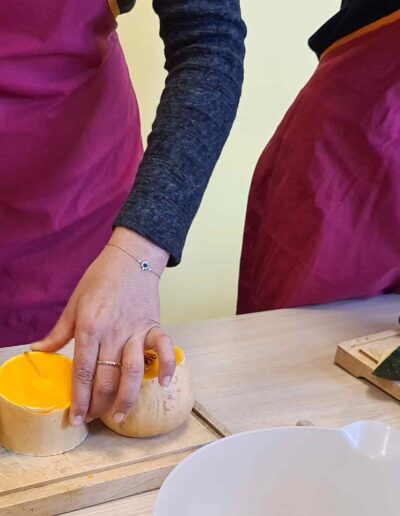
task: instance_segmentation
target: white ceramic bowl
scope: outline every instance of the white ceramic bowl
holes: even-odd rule
[[[323,429],[311,427],[303,427],[268,429],[243,433],[217,441],[195,452],[174,469],[162,486],[156,504],[154,516],[400,516],[400,432],[381,423],[370,421],[361,421],[341,429]]]

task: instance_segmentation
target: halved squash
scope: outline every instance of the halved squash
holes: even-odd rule
[[[68,422],[68,414],[71,403],[71,393],[72,361],[63,355],[34,351],[15,356],[3,364],[0,368],[0,443],[6,448],[17,453],[36,456],[43,456],[59,454],[74,448],[86,438],[88,430],[86,425],[75,427],[70,426]]]
[[[179,348],[175,346],[176,370],[169,387],[160,387],[158,380],[159,361],[156,351],[145,351],[145,373],[139,393],[134,405],[127,417],[121,424],[112,420],[113,412],[111,409],[101,420],[110,428],[121,435],[133,437],[149,437],[167,433],[181,426],[189,417],[194,404],[194,392],[191,375],[184,352]]]

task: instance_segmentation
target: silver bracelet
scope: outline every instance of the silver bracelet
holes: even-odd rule
[[[106,246],[111,246],[117,248],[123,252],[130,257],[139,264],[142,271],[147,272],[151,272],[155,275],[160,279],[161,279],[161,275],[156,272],[152,269],[148,260],[140,260],[123,248],[115,244],[111,243],[107,243]]]

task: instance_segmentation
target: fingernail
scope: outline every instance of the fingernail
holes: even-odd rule
[[[40,341],[36,342],[35,342],[31,344],[31,349],[34,350],[40,350],[42,346],[42,342],[38,342]]]
[[[117,423],[121,423],[125,418],[125,414],[123,413],[116,413],[113,417],[114,421]]]
[[[75,416],[71,418],[71,422],[72,426],[77,426],[81,425],[81,424],[83,420],[82,416]]]
[[[170,375],[166,375],[168,376],[165,376],[162,382],[163,387],[168,387],[170,385],[172,377]]]
[[[88,423],[89,423],[94,420],[94,418],[89,416],[88,415],[85,419],[85,422]]]

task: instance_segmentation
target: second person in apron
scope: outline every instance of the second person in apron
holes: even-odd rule
[[[368,297],[400,290],[400,154],[399,131],[400,87],[400,1],[347,0],[339,13],[320,29],[309,43],[321,58],[317,70],[294,102],[260,159],[253,178],[249,199],[241,263],[238,306],[238,313],[252,312]]]

